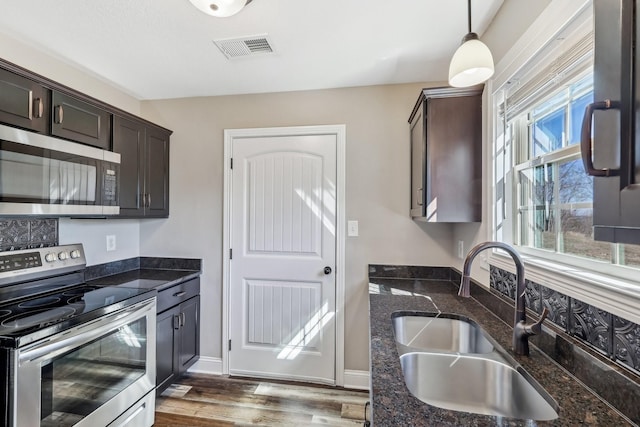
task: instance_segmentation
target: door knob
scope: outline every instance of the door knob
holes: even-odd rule
[[[327,266],[324,269],[324,274],[326,275],[331,274],[332,270],[331,267]]]

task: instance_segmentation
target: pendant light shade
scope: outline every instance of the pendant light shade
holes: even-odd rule
[[[189,0],[196,8],[209,15],[217,17],[229,17],[241,11],[252,0]]]
[[[461,87],[472,86],[483,82],[490,78],[494,72],[494,66],[492,54],[487,46],[479,40],[477,34],[471,31],[471,0],[468,0],[468,13],[469,33],[463,38],[461,46],[457,49],[452,58],[449,69],[449,84],[454,87]]]

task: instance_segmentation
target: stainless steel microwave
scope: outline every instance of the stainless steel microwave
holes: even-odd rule
[[[118,201],[119,191],[119,174],[120,154],[3,125],[0,125],[0,215],[98,216],[117,215],[119,211]]]

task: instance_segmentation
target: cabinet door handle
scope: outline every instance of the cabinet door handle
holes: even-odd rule
[[[186,316],[184,312],[181,312],[180,315],[180,319],[181,319],[180,323],[180,327],[184,327],[186,322]]]
[[[591,137],[592,131],[593,112],[596,110],[620,109],[621,105],[619,101],[613,101],[606,99],[608,100],[591,103],[585,109],[585,113],[583,119],[581,133],[581,154],[584,167],[587,174],[591,176],[602,177],[618,176],[620,171],[617,169],[610,169],[606,168],[602,169],[598,169],[594,168],[592,150],[592,139]]]
[[[181,297],[185,295],[186,293],[186,291],[181,291],[174,293],[173,296],[176,297]]]
[[[36,98],[33,103],[33,108],[35,112],[34,117],[35,118],[42,118],[44,111],[44,106],[43,102],[41,98]]]
[[[148,198],[147,207],[150,207],[151,203],[151,195],[150,192],[147,196]]]
[[[175,315],[173,318],[173,329],[176,330],[180,329],[180,321],[181,323],[180,315]]]
[[[420,187],[417,191],[417,204],[420,206],[424,205],[423,204],[423,189],[421,188]]]
[[[55,107],[54,112],[55,110],[55,115],[54,119],[55,123],[60,124],[64,123],[63,122],[64,116],[63,106],[61,105],[59,105]]]

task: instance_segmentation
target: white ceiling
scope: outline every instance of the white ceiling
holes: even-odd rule
[[[227,18],[214,18],[195,9],[188,0],[2,0],[0,31],[109,82],[139,99],[152,99],[288,91],[428,81],[446,81],[449,60],[467,30],[467,0],[254,0],[237,15]],[[212,40],[267,34],[275,53],[227,59],[215,45]],[[504,0],[473,0],[473,30],[482,35]]]

